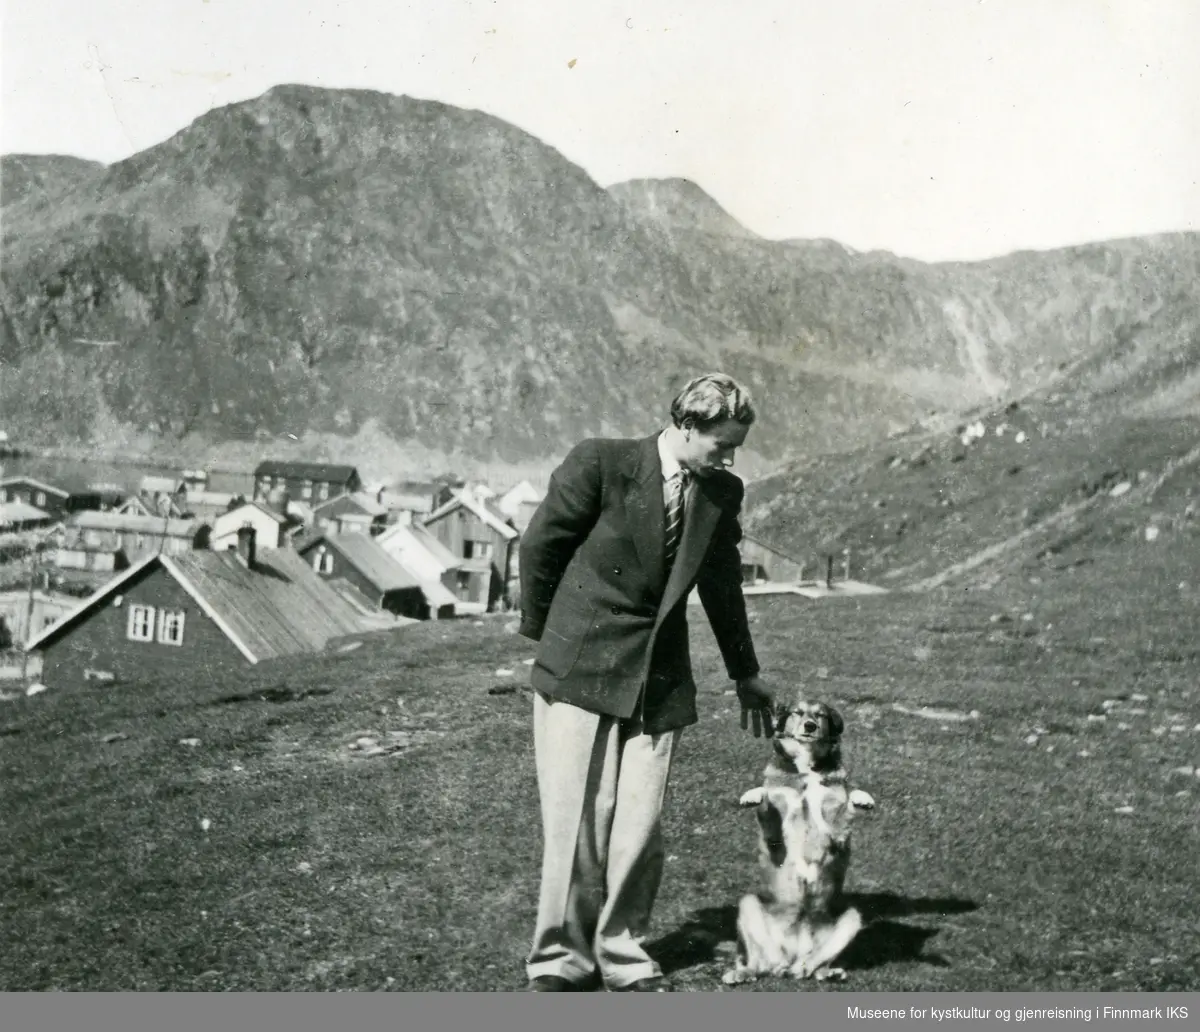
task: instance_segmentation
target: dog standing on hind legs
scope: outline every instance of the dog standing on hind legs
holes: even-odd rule
[[[845,725],[839,713],[828,704],[800,701],[779,713],[772,757],[765,770],[762,785],[743,794],[738,805],[757,808],[760,865],[766,876],[764,892],[744,895],[739,904],[737,922],[737,956],[735,966],[723,975],[724,984],[735,985],[769,975],[821,980],[845,978],[844,970],[830,966],[860,932],[864,922],[858,910],[844,904],[843,887],[850,860],[850,827],[855,814],[875,809],[874,799],[862,790],[849,791],[839,743]]]

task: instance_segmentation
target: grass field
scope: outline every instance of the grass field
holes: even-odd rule
[[[534,913],[541,842],[526,691],[490,694],[490,688],[525,684],[532,645],[494,620],[416,626],[339,655],[257,671],[236,683],[179,682],[61,691],[0,703],[0,990],[519,990]],[[1200,581],[1196,556],[1164,548],[1114,551],[1101,562],[1030,576],[1016,567],[990,590],[813,602],[787,596],[750,602],[764,674],[788,694],[801,685],[843,709],[852,779],[877,797],[880,812],[858,825],[849,886],[873,918],[845,958],[850,977],[842,986],[768,982],[737,991],[1196,989],[1200,967],[1200,917],[1195,906],[1200,778],[1184,771],[1200,764]],[[702,720],[685,733],[667,806],[668,865],[649,946],[682,990],[721,991],[737,896],[756,885],[754,823],[734,802],[756,780],[769,748],[742,729],[707,626],[697,612],[692,629]],[[945,722],[894,709],[949,708],[978,718]],[[381,742],[383,752],[346,748],[364,736]]]

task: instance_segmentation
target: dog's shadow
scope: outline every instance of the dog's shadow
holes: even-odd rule
[[[933,914],[945,916],[976,911],[979,905],[972,901],[952,898],[931,898],[913,899],[889,893],[846,893],[847,904],[859,908],[866,925],[836,963],[847,971],[870,969],[897,962],[916,961],[938,967],[949,967],[949,962],[939,954],[925,952],[927,941],[938,933],[939,928],[903,923],[898,919],[918,915]],[[721,945],[736,942],[737,906],[727,905],[700,909],[679,928],[646,945],[646,950],[667,974],[702,964],[714,962],[722,955]]]

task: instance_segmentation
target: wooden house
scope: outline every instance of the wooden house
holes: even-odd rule
[[[64,519],[72,513],[87,510],[100,510],[105,502],[104,493],[98,490],[52,484],[27,476],[14,476],[0,480],[0,503],[22,502],[46,513],[55,521]]]
[[[437,581],[454,592],[458,585],[457,572],[462,567],[463,559],[453,553],[435,536],[422,525],[394,524],[376,539],[382,547],[411,570],[423,581]]]
[[[375,495],[377,501],[387,511],[387,523],[390,525],[398,523],[409,525],[418,524],[435,509],[434,501],[437,488],[433,483],[411,482],[405,481],[392,486],[378,489]]]
[[[458,602],[459,574],[463,561],[455,556],[434,536],[421,525],[394,524],[376,539],[377,544],[414,575],[421,585],[427,601],[439,619],[458,615]]]
[[[211,529],[208,524],[194,519],[176,519],[168,517],[152,517],[111,512],[84,511],[72,515],[68,521],[63,547],[70,548],[81,545],[93,550],[120,551],[135,565],[144,555],[160,552],[170,555],[178,555],[196,548],[206,547]]]
[[[0,648],[23,647],[32,636],[46,629],[78,605],[79,599],[73,596],[56,594],[38,589],[31,592],[27,589],[0,591]]]
[[[803,575],[803,562],[759,538],[749,535],[744,535],[740,544],[743,585],[753,585],[768,582],[799,583]]]
[[[130,563],[126,554],[120,546],[113,543],[114,538],[108,538],[103,542],[91,544],[77,533],[68,533],[55,552],[53,560],[55,566],[61,570],[74,571],[90,574],[107,574],[123,570],[129,567]]]
[[[341,534],[322,532],[298,545],[296,552],[308,562],[318,575],[337,586],[341,593],[352,592],[350,596],[371,609],[419,620],[427,619],[432,615],[429,604],[418,580],[369,536],[361,533]]]
[[[458,613],[493,611],[503,601],[511,601],[515,596],[515,586],[512,582],[518,533],[490,501],[479,499],[469,491],[461,490],[428,516],[423,524],[462,564],[456,572],[455,593],[459,600]]]
[[[364,533],[375,537],[387,527],[387,509],[371,493],[360,492],[344,493],[312,507],[313,528],[338,534]]]
[[[362,486],[361,478],[354,466],[326,463],[294,462],[278,460],[266,460],[259,464],[254,473],[254,500],[268,500],[273,491],[285,490],[288,498],[294,498],[314,505],[340,495],[359,491]]]
[[[197,520],[211,524],[217,517],[236,505],[246,501],[243,497],[232,493],[206,490],[189,490],[180,502],[180,507],[183,511],[183,518]]]
[[[9,502],[0,502],[0,532],[5,533],[17,532],[51,526],[55,522],[55,518],[47,512],[23,501],[13,501]]]
[[[240,506],[230,509],[214,518],[208,547],[213,550],[223,550],[236,548],[239,533],[243,527],[252,527],[255,531],[256,546],[259,550],[285,547],[289,545],[288,530],[296,526],[296,522],[260,502],[248,502]]]
[[[216,678],[271,659],[321,653],[335,640],[379,628],[365,619],[324,582],[300,556],[288,549],[256,550],[253,528],[246,528],[235,550],[197,550],[175,555],[151,554],[105,584],[88,598],[28,643],[27,650],[43,656],[42,681],[51,688],[159,679],[178,679],[182,673]]]

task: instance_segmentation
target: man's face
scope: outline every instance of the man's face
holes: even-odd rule
[[[693,427],[690,432],[690,437],[683,442],[683,453],[679,458],[680,464],[698,476],[706,476],[717,470],[733,467],[736,449],[744,443],[750,428],[747,424],[740,423],[732,419],[728,419],[702,431]]]

